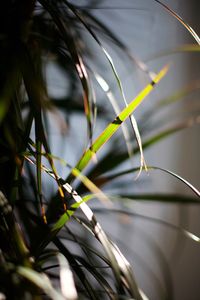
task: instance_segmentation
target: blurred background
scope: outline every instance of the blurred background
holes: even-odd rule
[[[170,63],[170,71],[153,92],[136,111],[135,116],[142,134],[148,137],[148,128],[155,132],[160,129],[185,122],[189,125],[195,124],[170,136],[149,148],[145,152],[145,158],[147,165],[158,166],[175,172],[193,184],[196,188],[200,188],[199,179],[200,175],[199,160],[200,147],[199,136],[199,113],[200,109],[199,98],[199,69],[200,57],[198,52],[192,52],[184,51],[182,46],[196,43],[188,31],[156,1],[150,0],[141,0],[79,1],[71,0],[71,2],[98,19],[109,28],[112,33],[125,45],[132,55],[145,63],[151,71],[157,72],[166,64]],[[180,231],[165,225],[164,221],[186,229],[198,236],[200,232],[199,205],[160,203],[153,201],[143,202],[135,200],[131,202],[116,203],[116,207],[130,209],[135,214],[126,216],[114,213],[105,213],[98,210],[98,204],[92,204],[96,210],[97,216],[106,232],[114,239],[123,253],[133,266],[139,285],[150,299],[198,300],[200,292],[200,249],[198,244],[184,236]],[[74,165],[87,145],[87,126],[85,118],[78,113],[73,113],[70,117],[68,128],[63,128],[63,134],[53,126],[50,130],[51,147],[54,154],[65,159]],[[114,185],[108,184],[103,190],[108,193],[118,192],[125,184],[123,180],[128,180],[127,192],[132,190],[136,193],[154,192],[159,193],[179,193],[191,196],[191,190],[175,178],[159,171],[144,173],[135,181],[135,175],[118,181]],[[139,91],[149,80],[148,76],[135,65],[130,63],[125,52],[114,44],[101,32],[96,29],[96,34],[112,58],[122,83],[127,101],[130,102]],[[109,85],[115,98],[119,100],[120,109],[124,107],[121,95],[112,71],[100,48],[94,40],[84,29],[80,28],[81,33],[91,50],[90,68],[103,77]],[[200,27],[199,19],[200,11],[200,2],[196,0],[166,0],[165,3],[175,11],[200,35]],[[60,99],[65,96],[69,87],[61,70],[52,63],[47,66],[46,78],[49,86],[49,94]],[[110,110],[110,103],[96,82],[94,86],[97,102]],[[94,134],[94,138],[116,114],[112,112],[108,121],[97,118]],[[157,103],[163,99],[180,99],[159,109],[155,109]],[[134,167],[140,164],[139,156],[134,156]],[[66,177],[66,169],[60,169],[61,175]],[[192,92],[183,94],[186,87]],[[47,185],[48,191],[54,188]],[[182,98],[175,95],[182,93]],[[105,154],[103,149],[99,155]],[[129,165],[123,164],[124,169]]]

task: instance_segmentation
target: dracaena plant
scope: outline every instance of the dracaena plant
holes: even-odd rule
[[[174,133],[191,125],[191,122],[182,122],[155,133],[154,129],[155,125],[151,120],[152,114],[198,88],[198,82],[190,84],[179,92],[160,101],[157,107],[145,114],[145,121],[149,120],[148,127],[143,123],[138,125],[134,117],[134,111],[159,83],[170,69],[167,64],[157,73],[152,71],[130,51],[111,30],[86,7],[80,7],[66,0],[14,0],[3,0],[1,4],[0,19],[0,63],[1,67],[0,80],[0,230],[0,299],[7,299],[146,299],[144,294],[138,286],[133,269],[118,247],[107,235],[90,207],[89,200],[96,198],[103,206],[98,210],[105,213],[109,210],[129,215],[135,215],[130,211],[114,209],[112,200],[128,201],[132,199],[192,203],[198,203],[200,194],[194,186],[181,177],[171,171],[156,167],[146,165],[144,155],[145,149]],[[122,185],[118,194],[108,196],[103,187],[128,174],[136,173],[137,178],[143,170],[149,171],[158,169],[181,180],[192,192],[195,196],[164,194],[126,193],[126,184]],[[101,36],[108,37],[114,48],[119,46],[134,68],[141,68],[148,82],[130,102],[126,101],[122,84],[114,63],[102,40]],[[100,49],[102,56],[109,64],[115,83],[119,90],[124,108],[120,109],[112,91],[102,74],[102,70],[94,69],[95,60],[92,47],[83,31],[87,33]],[[79,147],[82,154],[75,164],[68,156],[67,161],[50,150],[56,142],[49,132],[56,129],[62,131],[62,139],[67,139],[71,153]],[[76,115],[87,127],[83,135],[85,142],[83,151],[75,135],[71,144],[67,136],[70,131],[70,117]],[[59,96],[50,92],[51,84],[48,78],[50,65],[61,72],[65,88],[65,95]],[[159,1],[155,1],[185,26],[199,45],[199,36],[175,12]],[[182,228],[160,221],[161,225],[180,230],[187,237],[199,242],[197,236]],[[96,93],[97,84],[111,104],[109,110],[104,102],[100,102]],[[97,136],[94,128],[97,121],[102,121],[105,126]],[[199,51],[195,44],[187,48],[182,47],[176,51]],[[132,168],[133,153],[139,156],[138,167]],[[98,6],[102,2],[88,1],[88,7]],[[128,167],[125,171],[118,168],[126,161]],[[105,148],[104,155],[99,155],[100,148]],[[134,132],[134,142],[130,144],[130,137]],[[61,178],[62,164],[66,174]],[[147,131],[148,139],[140,139]],[[120,135],[115,134],[121,129]]]

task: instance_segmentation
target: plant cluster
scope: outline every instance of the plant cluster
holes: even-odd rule
[[[159,83],[169,71],[169,65],[164,66],[158,73],[150,71],[145,63],[134,57],[131,52],[120,40],[101,20],[94,16],[88,8],[100,4],[95,1],[89,1],[88,7],[80,7],[67,0],[3,0],[1,4],[0,19],[0,210],[0,299],[66,299],[70,300],[81,299],[147,299],[143,291],[139,288],[132,268],[116,244],[107,236],[90,205],[90,200],[95,199],[101,202],[97,211],[105,213],[109,211],[123,215],[135,215],[129,209],[118,209],[112,204],[116,201],[145,200],[170,202],[199,203],[200,192],[183,178],[172,172],[158,167],[145,165],[144,150],[174,133],[191,125],[191,122],[183,122],[155,132],[154,127],[138,126],[134,116],[135,110]],[[138,177],[143,170],[149,171],[157,169],[179,179],[191,190],[194,196],[167,194],[126,192],[126,183],[120,184],[120,190],[116,195],[106,193],[103,187],[111,182],[119,182],[124,175],[133,174]],[[51,129],[59,129],[64,139],[67,135],[70,125],[70,118],[77,114],[87,127],[85,148],[80,158],[74,166],[70,159],[66,161],[52,153],[51,146],[57,141],[50,137]],[[106,37],[113,46],[121,49],[135,69],[140,68],[149,81],[130,103],[125,98],[122,84],[112,59],[100,37]],[[120,109],[112,90],[101,72],[96,72],[90,63],[94,58],[93,52],[83,32],[87,32],[100,49],[103,57],[108,62],[119,90],[124,108]],[[64,96],[58,97],[51,94],[47,73],[51,64],[61,72],[67,87]],[[197,81],[168,98],[160,101],[152,111],[146,112],[145,121],[150,120],[153,113],[182,98],[198,88]],[[199,37],[190,26],[186,23],[173,11],[159,1],[155,0],[163,8],[183,24],[192,35],[198,44],[183,47],[177,51],[199,51]],[[111,117],[110,109],[96,97],[96,89],[97,85],[113,109],[115,117]],[[165,222],[159,221],[164,225],[180,230],[185,236],[199,242],[199,238],[188,231]],[[94,127],[100,119],[106,125],[97,136]],[[132,165],[132,159],[137,153],[140,158],[139,166]],[[66,173],[64,179],[59,174],[63,168]],[[99,149],[105,148],[103,155],[99,155]],[[124,169],[120,168],[125,161],[128,167]],[[148,138],[140,138],[148,132]],[[75,150],[72,142],[71,153]],[[120,135],[114,134],[121,130]]]

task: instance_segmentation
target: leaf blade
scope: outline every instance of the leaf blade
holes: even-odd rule
[[[167,64],[160,72],[159,72],[152,82],[147,85],[131,102],[128,106],[123,109],[120,114],[116,117],[114,121],[110,123],[94,142],[93,144],[83,155],[76,166],[76,170],[82,171],[88,164],[92,158],[95,153],[109,140],[118,129],[123,122],[127,119],[140,104],[144,99],[153,89],[155,85],[156,84],[165,76],[169,68]],[[67,181],[71,181],[72,177],[71,175],[67,180]]]

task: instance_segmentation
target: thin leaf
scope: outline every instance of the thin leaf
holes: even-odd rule
[[[63,255],[59,254],[57,256],[59,262],[60,268],[60,280],[61,290],[62,294],[66,300],[74,300],[78,299],[77,291],[76,290],[72,272],[71,272],[69,264],[67,260]]]
[[[141,228],[137,228],[137,230],[138,236],[142,237],[142,241],[146,241],[146,245],[147,245],[150,252],[150,248],[151,249],[158,261],[158,264],[162,272],[164,278],[166,293],[166,297],[160,297],[160,299],[163,299],[168,300],[168,299],[172,300],[174,299],[173,294],[173,283],[172,278],[171,271],[169,267],[169,264],[165,256],[165,255],[152,237],[148,235],[148,231],[142,230]],[[144,262],[144,258],[140,256],[140,254],[136,252],[131,247],[130,251],[134,254],[131,255],[134,256],[136,260],[137,259],[140,265],[145,271],[149,270],[150,272],[150,277],[148,278],[156,277],[152,269],[151,271],[150,264]],[[123,243],[123,239],[122,239],[118,236],[117,235],[117,240],[120,244],[124,245],[125,249],[129,250],[128,245]],[[102,209],[102,212],[106,214],[110,210],[106,210]],[[139,214],[135,214],[135,217],[133,214],[133,219]],[[129,212],[132,213],[132,212],[129,208]],[[144,295],[141,292],[142,296]]]
[[[82,171],[88,164],[91,160],[94,155],[112,136],[119,128],[120,126],[132,113],[140,104],[144,99],[153,89],[155,85],[156,84],[164,77],[168,70],[168,66],[165,66],[158,74],[155,78],[153,82],[147,85],[132,101],[128,106],[124,108],[121,112],[115,119],[112,123],[110,123],[94,142],[93,144],[83,155],[76,166],[76,168],[80,171]],[[67,180],[67,181],[71,181],[73,176],[69,176]]]
[[[42,290],[47,295],[53,300],[65,300],[65,297],[60,294],[57,290],[53,288],[49,279],[44,273],[39,273],[29,268],[23,267],[21,266],[16,268],[18,269],[16,270],[18,274],[25,278],[33,284]]]
[[[110,209],[99,208],[95,209],[96,212],[105,213],[105,212],[108,213],[109,211],[114,213],[118,213],[124,215],[132,216],[135,218],[143,219],[143,220],[155,223],[159,223],[158,224],[169,228],[178,231],[186,237],[194,241],[195,242],[200,243],[200,237],[185,229],[181,227],[174,224],[168,222],[162,219],[160,219],[153,217],[137,213],[133,212],[129,210],[119,209]],[[120,197],[119,198],[120,200]]]
[[[175,48],[161,51],[149,57],[147,60],[149,62],[160,58],[163,57],[174,54],[188,52],[194,52],[196,53],[200,51],[200,45],[194,44],[186,44],[179,46]]]
[[[199,45],[200,45],[200,39],[198,35],[189,24],[188,24],[174,11],[166,5],[160,1],[158,0],[153,0],[156,1],[158,3],[167,11],[181,23],[190,33]]]
[[[188,181],[177,174],[173,172],[163,168],[152,166],[151,166],[148,168],[155,170],[160,170],[171,175],[181,181],[186,185],[199,197],[200,197],[200,191],[196,188],[189,182]]]
[[[60,182],[62,182],[62,186],[67,192],[74,200],[76,203],[80,204],[80,208],[88,220],[92,227],[92,230],[97,239],[99,240],[103,247],[111,263],[112,269],[118,285],[120,291],[122,292],[124,288],[123,280],[122,280],[121,276],[124,277],[127,282],[128,286],[125,287],[128,288],[129,292],[132,296],[135,296],[136,300],[142,300],[136,283],[134,279],[134,275],[133,275],[129,265],[123,256],[114,243],[110,241],[98,222],[95,217],[92,211],[89,207],[71,186],[67,183],[63,183],[63,178],[59,178]],[[42,165],[42,169],[49,175],[53,178],[56,179],[52,171],[43,166]]]
[[[111,104],[116,115],[119,115],[120,113],[120,109],[116,100],[108,84],[103,77],[96,73],[94,75],[97,81],[106,94]],[[122,131],[124,136],[124,139],[127,147],[127,151],[130,159],[133,163],[132,159],[133,157],[133,150],[130,143],[131,139],[128,129],[125,123],[123,123],[121,127],[122,127]]]
[[[99,299],[98,295],[90,282],[85,275],[85,274],[82,269],[79,265],[74,257],[70,252],[60,240],[60,239],[56,237],[53,241],[56,246],[60,252],[61,253],[64,255],[73,269],[77,276],[80,280],[81,283],[86,290],[86,291],[91,299],[94,300],[95,300]]]
[[[117,200],[119,195],[119,199],[125,200],[150,201],[157,201],[160,203],[169,203],[188,204],[200,204],[200,202],[198,198],[192,197],[187,196],[178,194],[160,194],[156,193],[148,194],[150,193],[142,194],[137,194],[133,193],[135,194],[122,194],[115,196],[110,196],[110,199]]]
[[[178,52],[200,52],[200,45],[192,44],[186,44],[184,45],[183,45],[179,47],[178,47],[173,51]]]
[[[42,144],[47,154],[51,153],[48,144],[45,134],[44,128],[42,120],[42,109],[45,105],[46,95],[44,86],[42,81],[39,81],[35,67],[28,49],[25,45],[21,45],[21,55],[23,55],[22,73],[25,86],[33,114],[35,121],[35,129],[36,141],[39,152],[41,149]],[[48,160],[53,172],[57,179],[57,173],[53,161],[49,155]],[[37,173],[38,179],[38,187],[40,192],[40,188],[41,183],[40,174],[39,175],[40,170],[38,169]],[[62,200],[64,195],[58,181],[57,182],[58,186],[58,190]],[[46,224],[46,217],[43,208],[43,213],[42,211],[44,221]],[[40,164],[40,153],[38,153],[38,167]]]
[[[171,104],[184,100],[185,97],[187,97],[194,92],[199,90],[200,88],[200,80],[195,80],[184,86],[180,89],[174,92],[174,93],[167,97],[158,101],[155,106],[149,109],[142,117],[147,123],[151,117],[152,118],[153,115],[158,114],[159,114],[160,110],[164,108],[169,106]]]
[[[93,183],[97,184],[97,181],[95,178],[110,170],[115,168],[128,159],[128,156],[127,151],[123,152],[114,152],[113,154],[113,150],[110,150],[102,159],[98,161],[98,165],[94,166],[90,172],[86,175],[90,178],[93,178]],[[149,138],[145,141],[143,143],[143,149],[146,149],[152,146],[171,135],[184,129],[193,126],[197,121],[198,123],[198,117],[196,121],[192,118],[184,122],[179,123],[158,133],[157,133]],[[139,151],[138,147],[133,150],[135,154]]]
[[[149,78],[152,79],[155,77],[155,73],[149,70],[146,64],[137,57],[133,56],[129,49],[126,46],[114,33],[114,32],[107,27],[101,20],[97,18],[97,16],[94,17],[88,10],[84,9],[84,17],[86,16],[90,20],[102,30],[103,30],[104,33],[108,35],[108,37],[112,39],[112,41],[116,43],[121,50],[125,53],[130,60],[132,62],[138,66],[144,73],[146,73]]]
[[[50,157],[52,160],[55,159],[61,162],[62,165],[66,166],[70,169],[72,174],[83,183],[85,187],[99,199],[104,205],[109,206],[112,204],[109,198],[104,194],[102,190],[101,190],[86,176],[81,173],[78,169],[74,168],[63,159],[51,154],[42,152],[41,155],[48,158]],[[31,154],[27,152],[24,152],[23,154],[29,162],[30,162],[33,164],[35,163],[30,159],[28,158]],[[35,154],[32,150],[31,152],[36,158],[36,166],[37,164],[37,151],[35,156]],[[40,161],[40,173],[42,169],[42,165]],[[31,145],[34,147],[34,143],[33,143],[30,138]],[[37,149],[37,144],[36,146],[36,151]],[[30,147],[29,148],[31,151]]]
[[[79,18],[79,19],[88,31],[98,44],[102,50],[104,54],[110,65],[119,88],[122,98],[126,107],[128,107],[128,105],[123,88],[122,83],[116,69],[113,61],[112,58],[107,51],[103,46],[100,41],[92,30],[80,15],[76,9],[70,4],[66,1],[67,6],[70,8],[77,18]],[[143,151],[141,139],[139,131],[135,117],[132,115],[133,111],[132,112],[132,113],[128,115],[128,117],[130,120],[131,125],[135,134],[135,137],[139,147],[141,157],[140,161],[141,165],[141,168],[138,175],[139,176],[141,171],[144,166],[146,170],[146,166]]]
[[[47,10],[52,18],[53,21],[57,27],[64,41],[66,46],[70,53],[73,62],[81,82],[83,90],[83,98],[86,118],[88,123],[89,134],[90,144],[92,141],[92,120],[90,100],[91,95],[90,90],[89,76],[88,76],[86,68],[78,48],[77,46],[70,28],[69,22],[66,18],[64,19],[61,11],[56,5],[51,2],[44,0],[40,0],[41,5]]]
[[[83,266],[92,274],[99,284],[105,291],[108,296],[111,300],[115,300],[116,298],[116,294],[107,281],[100,272],[97,271],[95,266],[88,264],[86,260],[79,256],[76,256],[76,258],[82,265]]]
[[[103,255],[102,254],[101,252],[96,250],[96,249],[85,243],[84,239],[83,242],[74,235],[65,224],[65,228],[73,238],[71,241],[72,241],[78,244],[82,249],[87,256],[88,257],[92,257],[91,253],[92,254],[101,259],[103,263],[105,263],[107,268],[111,268],[109,260]],[[65,234],[62,238],[64,239],[66,237]],[[71,240],[68,238],[67,238],[67,240]],[[76,218],[77,220],[77,217]]]
[[[182,182],[189,188],[200,198],[200,191],[196,188],[190,183],[185,179],[173,172],[163,168],[154,166],[148,166],[148,170],[159,170],[166,173],[171,175],[176,178]],[[110,179],[111,180],[112,180],[118,177],[129,174],[135,172],[140,168],[138,167],[136,168],[134,168],[119,172],[109,176],[107,179],[107,181],[109,177]]]
[[[36,136],[36,169],[37,186],[37,190],[39,197],[40,204],[42,217],[45,224],[47,223],[45,212],[44,206],[42,198],[42,191],[41,168],[41,159],[42,145],[40,141],[37,138]]]

